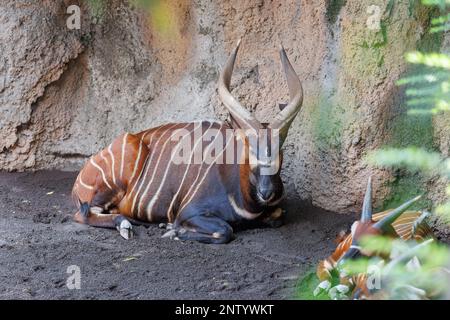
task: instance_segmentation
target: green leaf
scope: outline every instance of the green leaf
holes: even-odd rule
[[[316,289],[320,282],[315,273],[311,271],[304,276],[299,282],[297,286],[297,293],[296,298],[302,300],[330,300],[330,299],[327,293],[322,293],[315,297],[313,293],[315,289]]]
[[[441,155],[437,153],[432,153],[420,148],[412,147],[403,149],[389,148],[379,150],[369,153],[367,159],[370,163],[378,166],[396,168],[405,168],[413,172],[417,172],[424,171],[430,173],[442,172],[444,169],[444,164]]]
[[[441,68],[445,69],[450,70],[450,57],[444,54],[438,53],[429,53],[425,54],[420,52],[411,52],[406,54],[406,60],[411,63],[418,64],[422,64],[431,67]]]

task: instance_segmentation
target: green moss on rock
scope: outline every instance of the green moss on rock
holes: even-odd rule
[[[432,151],[436,149],[433,139],[433,123],[431,115],[410,115],[404,110],[393,122],[390,130],[391,134],[387,144],[388,147],[403,148],[414,146],[422,148],[426,150]],[[402,170],[393,171],[394,180],[387,185],[390,190],[390,196],[384,200],[381,210],[395,208],[408,200],[418,195],[426,193],[426,189],[427,179],[421,175],[416,173],[412,173]],[[431,202],[425,199],[416,203],[414,208],[419,209],[430,208]]]
[[[108,4],[105,0],[86,0],[88,7],[90,15],[91,16],[94,23],[102,23],[104,19]]]
[[[327,20],[330,24],[334,24],[335,23],[340,12],[343,6],[345,6],[347,0],[328,0],[326,4],[326,16]]]
[[[402,204],[418,195],[424,194],[424,189],[423,187],[425,182],[422,176],[418,174],[414,174],[403,171],[396,173],[394,181],[388,184],[391,191],[390,196],[385,199],[379,211],[384,210],[396,208]],[[412,206],[411,209],[420,210],[426,209],[431,207],[432,203],[424,197]]]
[[[431,20],[440,16],[441,14],[438,8],[427,7],[422,5],[417,7],[416,14],[417,18],[421,23],[423,29],[423,33],[417,44],[417,50],[423,52],[436,52],[440,51],[443,41],[444,37],[444,33],[430,33],[431,24]]]
[[[391,129],[392,133],[388,143],[389,147],[403,148],[413,146],[420,147],[430,151],[436,150],[433,141],[433,131],[434,133],[432,117],[433,116],[424,114],[418,115],[412,115],[405,112],[397,117],[393,122]]]
[[[339,105],[334,103],[329,99],[321,97],[317,105],[312,108],[313,133],[315,140],[316,147],[320,150],[328,150],[330,149],[339,150],[341,146],[344,126],[347,122],[345,118],[346,117],[345,108]]]
[[[389,129],[390,134],[387,143],[389,147],[403,148],[413,146],[419,147],[429,151],[437,151],[438,147],[434,140],[434,134],[433,117],[429,114],[422,114],[414,115],[408,114],[406,107],[400,106],[401,113],[394,120]],[[390,196],[385,200],[381,209],[387,209],[396,207],[417,195],[427,193],[427,187],[428,179],[419,174],[414,174],[400,170],[394,172],[394,178],[393,182],[389,183],[390,190]],[[415,20],[419,22],[423,29],[423,34],[416,44],[415,49],[425,52],[439,51],[443,40],[442,35],[429,33],[431,19],[439,14],[437,11],[421,5],[418,5],[416,1],[410,1],[409,6],[410,15],[414,16]],[[416,209],[431,208],[432,202],[424,198],[414,205]],[[420,71],[421,66],[409,65],[407,74],[414,74]]]

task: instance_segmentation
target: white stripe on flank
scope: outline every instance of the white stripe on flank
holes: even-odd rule
[[[112,190],[112,188],[108,182],[107,182],[104,171],[103,170],[93,159],[94,158],[90,158],[90,160],[91,164],[95,167],[101,172],[102,178],[104,182],[107,186],[108,188]]]
[[[248,211],[245,209],[241,208],[237,205],[233,196],[232,195],[228,195],[228,198],[231,205],[236,213],[243,218],[249,220],[255,219],[256,218],[262,214],[262,212],[256,213],[252,213]]]
[[[150,149],[150,147],[153,140],[154,134],[155,133],[160,129],[155,130],[154,132],[152,132],[150,137],[149,142],[147,145]],[[142,137],[141,139],[143,140],[144,139],[148,132],[146,132]]]
[[[148,160],[148,156],[149,156],[148,154],[146,160],[144,163],[139,173],[139,175],[135,182],[134,183],[130,193],[131,196],[133,194],[137,185],[140,180],[143,173],[143,169],[144,169],[146,164]],[[140,142],[142,145],[143,141],[143,140],[148,133],[148,132],[149,131],[145,132],[141,138]],[[154,135],[160,128],[157,128],[153,133],[152,131],[151,136],[150,138],[152,139]],[[146,145],[149,147],[150,145],[151,144]],[[151,140],[150,141],[151,143]],[[135,168],[136,170],[136,167]],[[142,182],[141,183],[142,185]]]
[[[233,139],[234,141],[234,135],[232,135],[230,139],[229,139],[224,147],[221,151],[207,168],[202,178],[198,184],[197,185],[197,181],[200,176],[200,174],[202,166],[201,165],[197,176],[191,187],[196,186],[191,196],[181,208],[179,211],[180,213],[185,208],[187,204],[189,204],[199,189],[202,184],[204,180],[207,176],[211,168],[215,163],[222,155],[227,148],[229,144]],[[182,204],[191,191],[191,188],[186,195],[183,199],[181,203]],[[212,141],[208,146],[209,147],[214,144],[213,143]],[[209,152],[208,147],[205,151],[206,153],[207,149]],[[218,134],[216,137],[219,136]]]
[[[111,156],[112,162],[111,168],[112,174],[113,183],[117,186],[115,175],[115,161],[114,156],[112,152],[111,145],[109,145],[108,150],[109,155]]]
[[[105,161],[107,167],[110,167],[108,159],[105,157],[103,153],[104,153],[104,151],[103,149],[100,153],[101,158]]]
[[[138,166],[140,159],[143,145],[143,141],[141,140],[140,139],[138,154],[135,162],[133,171],[128,183],[130,183],[132,182],[135,175],[137,171]]]
[[[102,150],[100,153],[100,155],[102,159],[106,164],[106,167],[111,169],[110,163],[106,156],[104,154],[105,150]],[[107,173],[106,171],[105,176]],[[112,172],[111,173],[112,175]]]
[[[171,141],[172,140],[168,138],[164,143],[159,154],[157,161],[154,167],[153,168],[153,172],[151,178],[143,192],[140,200],[138,206],[138,212],[140,211],[144,201],[146,199],[145,197],[150,189],[157,172],[159,171],[158,169],[160,162],[161,159],[167,146]],[[152,221],[151,218],[151,212],[146,210],[144,213],[146,213],[148,221]],[[189,123],[184,126],[180,129],[185,129],[185,128],[194,123]],[[194,129],[190,131],[188,135],[190,136],[190,135],[194,130]],[[168,167],[170,162],[166,162],[167,167],[166,168]],[[183,136],[180,140],[181,140],[186,136]]]
[[[121,158],[120,174],[120,178],[122,181],[124,167],[124,163],[125,151],[126,142],[128,135],[128,133],[127,132],[124,136],[122,143]]]
[[[145,172],[145,173],[142,177],[142,180],[137,191],[133,200],[132,208],[133,212],[136,204],[137,196],[141,194],[141,190],[144,185],[144,184],[149,172],[151,163],[155,154],[154,152],[151,152],[150,158],[147,158],[146,162],[143,167],[147,166]],[[160,135],[156,141],[155,146],[159,146],[158,145],[165,134],[175,127],[178,124],[173,124],[167,128],[165,127],[161,127],[167,129]],[[145,197],[146,192],[144,191],[140,197],[138,204],[137,211],[138,218],[140,215],[140,209],[142,205],[142,203]],[[149,148],[153,139],[154,135],[152,134],[150,138],[149,145],[148,144]],[[149,186],[147,183],[145,190],[148,190]],[[152,181],[154,174],[155,176],[155,171],[154,169],[153,174],[151,179]],[[159,155],[160,157],[163,150],[161,150]],[[165,146],[167,142],[167,141],[162,145]],[[143,170],[141,170],[141,175],[143,174]],[[141,177],[140,176],[138,180],[141,179]],[[159,130],[158,128],[155,132]]]
[[[149,203],[148,203],[146,211],[150,216],[151,218],[151,213],[154,205],[157,200],[165,182],[166,181],[170,166],[173,160],[173,158],[178,150],[180,145],[182,145],[182,141],[187,137],[191,138],[191,133],[198,129],[202,127],[203,122],[199,122],[199,125],[191,131],[190,130],[189,134],[182,137],[174,148],[170,159],[166,167],[166,169],[162,179],[159,184],[159,187]],[[194,142],[194,145],[193,150],[197,146],[198,142],[203,140],[203,137],[207,130]],[[185,177],[187,170],[186,170],[183,178]],[[191,154],[192,155],[194,151],[192,151]],[[209,127],[208,130],[211,126],[211,123]]]
[[[131,212],[134,212],[135,207],[137,198],[142,188],[148,173],[150,169],[151,162],[155,153],[156,152],[151,152],[150,157],[147,156],[146,163],[143,167],[143,169],[146,165],[147,167],[144,175],[144,170],[141,170],[139,178],[136,181],[135,185],[134,185],[131,193],[135,191],[134,190],[136,186],[138,181],[141,180],[141,181],[133,199],[131,210]],[[165,130],[159,137],[156,141],[157,146],[159,142],[166,133],[171,129],[177,125],[178,124],[173,124],[167,127],[161,127],[166,129]],[[137,215],[139,216],[139,206],[138,209]],[[155,132],[159,130],[160,129],[156,130],[155,131]]]
[[[178,197],[188,172],[190,168],[192,162],[192,158],[197,147],[198,143],[202,142],[203,138],[203,137],[209,129],[213,126],[214,122],[210,122],[210,126],[208,128],[202,136],[202,139],[200,139],[195,143],[193,147],[189,158],[190,160],[189,164],[187,166],[182,179],[180,183],[177,191],[173,197],[170,204],[166,214],[169,222],[170,222],[170,214],[172,210],[174,203]],[[218,132],[220,132],[223,126],[224,125],[220,124],[220,129],[219,127]],[[202,165],[200,163],[200,169]]]
[[[94,188],[94,186],[90,185],[87,184],[83,182],[81,175],[81,174],[80,172],[79,179],[79,183],[84,187],[90,190],[93,190]]]

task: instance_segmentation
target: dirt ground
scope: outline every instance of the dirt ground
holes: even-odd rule
[[[298,276],[307,271],[319,260],[330,253],[334,245],[333,241],[339,230],[347,228],[353,219],[349,216],[334,214],[310,207],[294,199],[286,200],[285,204],[288,214],[286,224],[278,229],[261,228],[238,231],[235,240],[226,245],[208,245],[191,242],[182,242],[160,237],[165,232],[157,226],[135,228],[137,235],[130,241],[123,240],[116,230],[99,229],[74,223],[70,215],[75,211],[69,194],[76,175],[72,172],[43,171],[34,173],[0,173],[0,299],[109,299],[113,298],[128,299],[284,299],[293,297]],[[81,268],[81,290],[69,290],[66,285],[67,267],[75,264]]]

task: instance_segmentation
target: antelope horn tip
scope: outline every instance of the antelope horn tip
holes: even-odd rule
[[[372,220],[372,176],[370,175],[368,180],[367,185],[366,191],[364,197],[362,210],[361,219],[362,222],[368,222]]]

